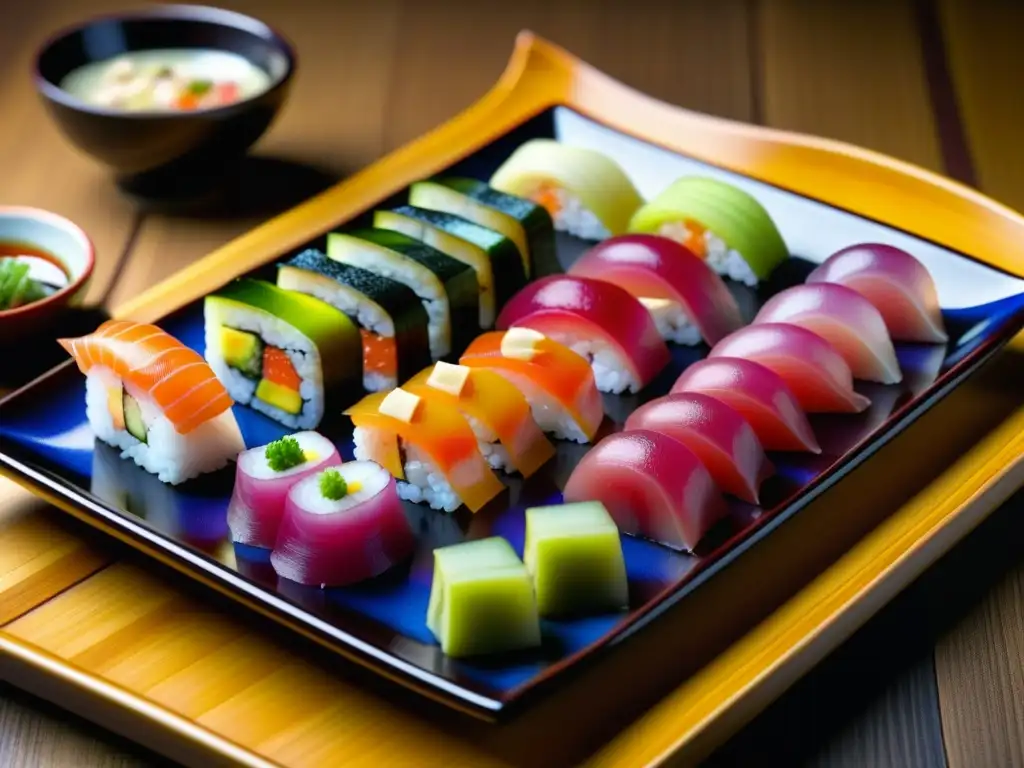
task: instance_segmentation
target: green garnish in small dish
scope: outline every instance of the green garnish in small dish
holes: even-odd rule
[[[346,482],[338,470],[333,468],[325,471],[321,474],[319,481],[319,486],[322,496],[326,499],[334,501],[338,501],[344,498],[348,492],[348,487]]]
[[[266,447],[265,454],[269,466],[273,471],[282,472],[291,469],[305,462],[307,458],[297,440],[293,437],[285,437],[271,443]]]
[[[13,258],[5,257],[0,259],[0,310],[13,309],[39,300],[46,297],[46,292],[38,281],[28,276],[30,268],[28,264]]]

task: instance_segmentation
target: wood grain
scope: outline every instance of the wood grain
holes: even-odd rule
[[[917,38],[912,0],[866,0],[854,3],[837,0],[766,0],[758,4],[762,70],[764,121],[770,126],[832,137],[874,149],[934,170],[943,169]]]
[[[1024,209],[1024,153],[1021,149],[1021,132],[1024,125],[1024,99],[1020,96],[1024,57],[1020,34],[1024,26],[1024,4],[1007,0],[969,3],[958,0],[937,0],[953,82],[957,91],[959,106],[976,168],[979,186],[988,194],[1019,211]]]

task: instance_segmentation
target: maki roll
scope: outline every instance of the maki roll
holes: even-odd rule
[[[330,259],[318,251],[309,248],[279,267],[277,282],[279,287],[313,296],[324,301],[345,313],[360,329],[363,353],[363,386],[368,392],[389,390],[431,362],[427,314],[419,298],[407,285],[367,270]]]
[[[416,207],[455,214],[501,234],[513,242],[519,251],[527,278],[560,271],[556,254],[553,219],[545,208],[525,198],[500,191],[478,180],[467,178],[441,178],[415,183],[409,188],[409,204]]]
[[[480,451],[475,433],[457,407],[437,399],[426,399],[398,387],[386,395],[379,393],[368,395],[345,412],[354,424],[355,455],[357,459],[374,461],[383,466],[398,480],[398,492],[401,498],[414,502],[425,501],[431,508],[452,512],[464,504],[475,513],[504,490]]]
[[[526,282],[525,268],[518,249],[510,239],[499,233],[454,214],[409,206],[402,206],[393,210],[375,211],[374,226],[381,229],[396,231],[418,240],[473,268],[479,284],[479,328],[492,329],[497,312]]]
[[[750,194],[725,182],[705,177],[685,177],[679,179],[634,213],[628,227],[629,232],[658,234],[680,242],[706,261],[718,273],[751,286],[767,279],[775,269],[788,258],[788,248],[766,209]]]
[[[358,390],[361,384],[362,344],[358,329],[344,313],[317,298],[287,290],[260,280],[242,278],[234,281],[205,299],[206,359],[236,401],[243,403],[293,429],[313,429],[319,424],[325,411],[325,393],[332,390],[348,392]]]
[[[535,139],[522,144],[490,178],[490,186],[501,191],[523,197],[543,206],[553,218],[555,229],[588,240],[601,240],[624,233],[634,212],[643,204],[643,199],[628,176],[616,162],[595,150],[564,144],[552,139]]]
[[[331,233],[327,240],[327,256],[341,263],[360,268],[402,283],[412,289],[420,299],[427,313],[431,354],[433,359],[438,359],[463,349],[478,326],[479,287],[474,270],[470,266],[402,233],[383,229],[369,228],[343,233]]]
[[[176,484],[223,467],[244,449],[243,438],[231,408],[234,400],[201,355],[155,325],[109,319],[88,336],[58,339],[86,377],[86,418],[96,437],[121,451],[121,458],[129,458],[165,483]]]
[[[288,492],[297,482],[327,467],[341,464],[341,457],[331,441],[316,432],[304,431],[243,452],[238,456],[234,489],[228,508],[227,519],[233,542],[271,549],[275,543]]]
[[[353,461],[322,470],[298,482],[289,490],[278,537],[269,561],[280,577],[303,585],[328,587],[350,585],[379,575],[410,556],[415,548],[415,537],[402,509],[394,478],[382,467],[370,461]]]

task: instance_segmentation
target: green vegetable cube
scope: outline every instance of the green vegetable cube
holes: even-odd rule
[[[552,506],[526,509],[525,565],[533,576],[539,611],[542,616],[575,615],[621,610],[628,607],[628,582],[618,529],[603,504],[599,502],[581,502]]]
[[[541,640],[539,618],[530,575],[510,544],[499,536],[439,548],[434,551],[434,573],[427,615],[427,626],[438,640],[445,655],[455,657],[487,654],[539,646]]]

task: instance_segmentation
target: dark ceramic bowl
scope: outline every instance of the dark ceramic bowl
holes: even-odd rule
[[[263,135],[287,98],[296,64],[293,47],[278,33],[257,19],[227,10],[194,5],[156,5],[151,8],[95,18],[59,32],[44,45],[36,57],[35,79],[38,92],[62,131],[76,147],[112,169],[123,186],[130,191],[159,194],[205,184],[217,179]],[[230,105],[187,112],[170,111],[132,112],[91,105],[62,89],[59,84],[72,71],[85,64],[109,59],[130,51],[197,48],[222,50],[240,55],[270,75],[270,88]]]

